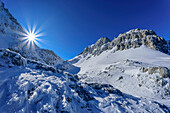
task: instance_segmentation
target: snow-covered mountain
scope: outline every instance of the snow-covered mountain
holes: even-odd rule
[[[0,113],[47,113],[104,113],[123,113],[127,112],[132,113],[142,112],[147,113],[147,112],[154,113],[170,113],[170,69],[170,57],[168,54],[169,49],[168,41],[166,42],[163,38],[156,35],[156,33],[151,30],[143,30],[135,29],[120,35],[112,41],[107,38],[101,38],[94,44],[85,48],[85,50],[73,59],[65,61],[54,53],[53,51],[45,49],[35,46],[35,50],[31,50],[24,46],[23,47],[21,37],[17,32],[24,32],[21,26],[17,21],[4,6],[4,4],[0,1],[0,77]]]
[[[138,29],[134,29],[119,35],[116,39],[116,37],[111,41],[106,37],[103,38],[103,37],[99,39],[96,43],[86,47],[84,50],[84,51],[74,58],[68,61],[71,63],[77,63],[80,57],[92,56],[96,56],[100,55],[103,51],[113,50],[115,51],[119,51],[126,50],[132,48],[137,48],[142,46],[145,45],[145,46],[155,50],[157,50],[165,53],[168,54],[169,48],[169,41],[167,41],[163,38],[158,36],[153,30],[146,30]]]
[[[155,32],[151,30],[146,30],[134,29],[120,35],[112,41],[107,38],[100,38],[96,43],[89,46],[84,49],[84,51],[74,58],[68,61],[81,69],[78,75],[81,81],[91,83],[91,82],[100,83],[107,83],[112,85],[120,90],[125,93],[135,96],[149,99],[156,100],[170,106],[170,56],[168,55],[169,47],[168,49],[169,43],[164,38],[157,36]]]
[[[25,32],[21,26],[13,16],[9,13],[8,9],[4,8],[4,6],[3,2],[0,1],[0,38],[0,48],[7,48],[11,50],[19,53],[24,57],[28,59],[31,59],[37,61],[42,62],[49,65],[59,68],[60,68],[63,70],[71,71],[72,69],[76,70],[73,72],[75,73],[79,71],[79,69],[73,66],[65,61],[54,53],[52,50],[44,49],[41,48],[36,45],[34,50],[32,49],[27,48],[27,46],[25,45],[23,45],[23,40],[21,34],[21,33]]]

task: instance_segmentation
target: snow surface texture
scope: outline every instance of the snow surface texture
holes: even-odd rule
[[[77,75],[73,75],[65,72],[53,71],[46,69],[52,69],[47,65],[43,64],[29,61],[29,62],[19,54],[5,49],[0,51],[0,83],[0,111],[3,113],[13,113],[11,112],[24,113],[39,112],[43,113],[47,112],[49,113],[62,112],[77,113],[94,112],[94,113],[103,112],[109,113],[122,112],[168,112],[168,108],[166,106],[155,101],[151,101],[143,98],[139,98],[123,93],[117,89],[112,86],[107,84],[95,83],[91,83],[79,82],[79,79]]]
[[[170,72],[169,68],[170,66],[170,59],[169,55],[163,53],[168,53],[168,45],[164,39],[158,36],[151,30],[132,30],[119,36],[111,42],[108,38],[101,38],[94,44],[86,48],[85,51],[71,60],[65,61],[50,50],[40,48],[36,45],[34,50],[30,50],[25,46],[21,46],[22,42],[18,33],[23,31],[23,29],[15,19],[4,6],[4,4],[0,1],[0,80],[0,113],[45,113],[97,113],[101,112],[108,113],[123,113],[127,112],[132,113],[140,112],[166,113],[170,112],[169,82]],[[78,76],[73,74],[78,73]]]
[[[133,48],[121,51],[115,51],[115,48],[102,52],[100,55],[96,56],[89,54],[88,55],[84,57],[83,54],[80,55],[69,61],[73,61],[78,58],[77,62],[73,65],[80,67],[81,69],[79,73],[78,74],[79,77],[82,82],[110,84],[117,88],[123,92],[137,97],[150,99],[166,104],[169,108],[170,106],[170,56],[161,52],[151,49],[143,45],[144,46],[142,46],[138,48]]]

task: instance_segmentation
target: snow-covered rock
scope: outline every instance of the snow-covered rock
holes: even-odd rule
[[[0,66],[3,67],[8,67],[10,68],[14,66],[27,66],[32,68],[45,70],[48,71],[56,72],[56,68],[48,65],[41,62],[37,62],[33,60],[27,59],[26,59],[20,55],[21,54],[15,52],[8,49],[0,49],[0,61],[1,59]],[[57,71],[59,71],[58,69]]]
[[[153,30],[139,29],[134,29],[119,35],[116,39],[116,37],[111,41],[107,38],[100,38],[96,43],[89,46],[85,48],[83,52],[78,55],[81,57],[76,57],[68,61],[71,63],[76,62],[80,59],[77,59],[77,58],[89,56],[89,59],[92,56],[100,55],[103,51],[107,51],[113,49],[115,50],[113,51],[119,51],[126,50],[132,48],[137,48],[143,46],[143,45],[152,49],[160,51],[167,54],[169,53],[169,45],[170,45],[168,41],[165,41],[165,39],[161,37],[158,36]]]
[[[169,41],[166,42],[162,37],[157,36],[155,32],[151,30],[146,30],[134,29],[120,35],[112,41],[107,43],[108,49],[101,51],[101,49],[97,49],[99,54],[95,54],[93,47],[94,43],[92,46],[88,46],[92,52],[88,51],[84,51],[73,59],[69,60],[69,62],[78,67],[80,67],[80,71],[78,74],[81,81],[91,83],[91,82],[100,83],[106,83],[110,84],[124,92],[128,94],[142,98],[145,98],[154,100],[158,100],[170,106],[170,91],[169,87],[170,83],[170,57],[167,53],[169,44]],[[102,44],[105,45],[107,44]]]
[[[169,87],[170,83],[170,57],[169,55],[159,51],[151,49],[144,45],[137,48],[131,48],[123,51],[112,48],[111,50],[103,51],[100,55],[96,56],[87,54],[89,55],[86,56],[80,55],[74,58],[79,58],[78,62],[74,62],[74,65],[80,67],[80,71],[78,74],[79,77],[81,82],[96,83],[110,84],[112,85],[116,88],[125,93],[142,98],[145,98],[150,99],[156,101],[156,100],[167,105],[168,106],[170,106],[170,91]],[[69,61],[75,61],[75,59],[71,60]]]
[[[10,68],[5,66],[0,66],[0,111],[3,113],[8,113],[15,112],[19,113],[38,112],[45,113],[43,112],[54,113],[62,113],[60,112],[69,113],[92,113],[92,112],[96,113],[103,112],[107,113],[107,112],[111,113],[120,112],[122,113],[127,112],[149,112],[168,113],[169,108],[163,104],[157,102],[152,100],[142,99],[123,93],[119,90],[108,84],[94,83],[90,83],[80,82],[78,76],[67,73],[53,73],[47,70],[36,69],[28,65],[14,65]],[[1,58],[3,59],[8,58],[8,60],[13,59],[10,54],[20,55],[14,52],[12,54],[9,50],[4,50],[3,54],[8,51],[8,55],[1,54]],[[4,62],[7,66],[10,62]],[[2,60],[0,60],[0,63],[2,63]],[[22,60],[27,60],[26,58]],[[4,58],[2,56],[6,56]]]

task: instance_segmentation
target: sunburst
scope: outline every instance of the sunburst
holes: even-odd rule
[[[32,28],[32,30],[30,26],[26,27],[29,29],[27,30],[24,26],[23,28],[23,32],[17,32],[21,35],[20,39],[22,43],[21,44],[22,47],[27,47],[25,48],[30,49],[34,50],[35,48],[35,46],[39,46],[39,43],[37,43],[43,40],[40,39],[41,35],[42,37],[44,33],[41,33],[41,30],[36,28],[36,26],[35,24]]]

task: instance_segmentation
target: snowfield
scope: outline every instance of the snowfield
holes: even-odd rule
[[[91,69],[94,70],[99,70],[103,69],[111,64],[113,64],[117,62],[123,61],[128,59],[131,60],[142,62],[152,66],[164,66],[170,68],[170,56],[161,52],[148,48],[144,46],[142,46],[138,48],[133,48],[126,50],[122,51],[118,51],[114,52],[115,48],[114,48],[111,50],[109,50],[105,51],[98,56],[94,56],[90,55],[83,58],[83,57],[76,63],[73,64],[76,66],[81,67],[81,69],[79,73],[83,73]]]
[[[34,112],[41,113],[47,112],[52,113],[64,112],[75,113],[83,113],[87,112],[91,113],[91,112],[95,113],[102,112],[109,113],[122,112],[127,112],[131,113],[136,112],[156,112],[160,113],[164,112],[168,112],[168,107],[163,104],[148,99],[135,97],[128,94],[123,93],[119,90],[108,84],[96,83],[88,83],[80,81],[77,75],[72,75],[67,72],[63,72],[58,69],[54,72],[48,65],[39,63],[22,58],[18,53],[3,49],[0,52],[0,102],[0,111],[3,113],[9,113],[13,112],[22,113]]]
[[[75,58],[80,58],[77,63],[73,64],[76,66],[80,67],[81,69],[78,75],[81,81],[91,83],[97,83],[110,84],[117,88],[123,92],[137,97],[150,99],[166,104],[169,108],[170,106],[170,78],[168,77],[161,77],[160,74],[159,69],[155,70],[155,72],[151,73],[153,68],[163,68],[167,69],[170,68],[170,56],[161,52],[154,50],[144,46],[142,46],[138,48],[132,48],[127,50],[121,51],[114,51],[114,49],[105,51],[98,56],[88,55],[86,57],[80,56]],[[143,70],[146,69],[146,71]]]

